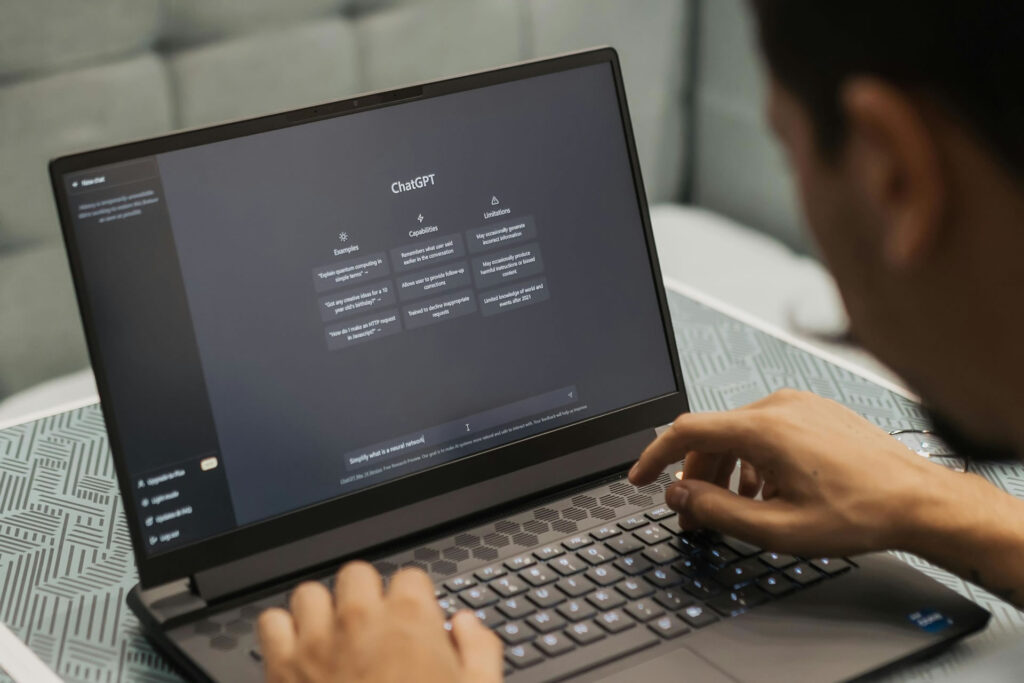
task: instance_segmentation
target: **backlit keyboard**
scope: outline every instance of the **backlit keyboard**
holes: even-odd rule
[[[506,675],[512,680],[546,680],[567,676],[713,624],[717,620],[736,617],[773,599],[851,569],[854,564],[845,558],[803,559],[790,555],[766,551],[736,539],[703,532],[680,532],[675,513],[663,505],[598,527],[447,580],[437,587],[438,603],[449,616],[468,607],[505,642]]]
[[[523,553],[444,580],[435,587],[438,604],[449,617],[461,609],[470,609],[505,642],[505,676],[512,681],[550,681],[570,676],[743,613],[792,592],[852,569],[855,565],[845,557],[808,559],[764,550],[734,538],[707,532],[681,532],[674,512],[662,505],[570,535]],[[272,602],[287,605],[287,592]],[[262,661],[259,650],[249,652],[254,661]]]

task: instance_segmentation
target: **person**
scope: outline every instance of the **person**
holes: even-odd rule
[[[1024,452],[1024,137],[1024,4],[999,0],[917,3],[870,0],[751,0],[770,74],[767,107],[770,122],[788,157],[807,222],[843,296],[854,336],[897,371],[954,430],[947,434],[963,456],[1000,451]],[[685,528],[710,527],[774,550],[812,556],[838,556],[888,549],[907,550],[987,588],[1015,604],[1024,605],[1024,504],[975,475],[954,472],[928,462],[844,406],[806,393],[783,391],[732,412],[682,414],[640,457],[628,477],[636,485],[651,483],[667,465],[685,459],[683,479],[667,487],[666,498]],[[317,583],[298,587],[290,611],[270,610],[259,621],[270,681],[499,681],[502,667],[500,642],[468,614],[455,615],[449,635],[425,574],[399,571],[384,593],[379,576],[366,564],[352,564],[340,570],[334,599]],[[726,488],[735,467],[740,466],[739,493]]]

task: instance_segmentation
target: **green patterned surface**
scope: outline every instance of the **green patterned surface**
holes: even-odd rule
[[[65,680],[87,683],[116,683],[132,681],[177,681],[177,677],[141,636],[138,623],[124,604],[125,595],[135,581],[135,572],[102,418],[96,404],[0,431],[0,618]],[[784,386],[808,389],[843,402],[886,429],[924,425],[922,414],[913,403],[827,362],[681,296],[670,293],[670,304],[692,403],[695,410],[726,409],[742,405]],[[1024,634],[1024,619],[1017,610],[987,593],[916,559],[899,553],[900,557],[994,612],[992,625],[986,632],[936,659],[893,678],[903,680],[929,680],[933,674],[953,672],[966,657]],[[994,465],[982,468],[981,473],[1011,493],[1024,497],[1024,466]]]

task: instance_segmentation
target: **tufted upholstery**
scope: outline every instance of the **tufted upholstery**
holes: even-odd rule
[[[675,199],[682,184],[685,80],[683,65],[687,49],[687,0],[419,0],[0,0],[0,397],[47,378],[86,366],[87,358],[46,171],[46,162],[54,156],[184,128],[302,106],[355,94],[600,44],[616,45],[622,55],[649,192],[655,200]]]
[[[646,185],[652,201],[678,201],[690,168],[694,200],[803,248],[784,167],[760,120],[760,77],[741,0],[0,0],[0,398],[29,385],[86,366],[87,358],[46,171],[46,161],[58,155],[233,118],[240,118],[596,45],[611,44],[620,51]],[[690,22],[696,7],[699,24],[697,79],[690,85]]]
[[[742,223],[756,227],[799,251],[807,251],[810,246],[802,230],[789,175],[781,151],[769,134],[763,115],[764,75],[755,47],[754,27],[745,0],[706,0],[701,3],[695,98],[693,117],[694,156],[693,199],[695,203],[731,217]]]

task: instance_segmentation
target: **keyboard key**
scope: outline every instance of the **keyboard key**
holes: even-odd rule
[[[448,616],[452,616],[458,611],[463,608],[463,603],[454,596],[445,596],[438,600],[438,603],[444,613]]]
[[[656,524],[651,524],[634,532],[634,536],[640,539],[649,545],[654,545],[668,540],[672,535],[661,526]]]
[[[834,575],[850,569],[853,565],[841,558],[819,558],[811,561],[811,565],[821,571],[829,575]]]
[[[444,585],[450,592],[458,592],[472,586],[476,585],[477,581],[471,576],[466,575],[452,578],[444,583]]]
[[[503,597],[510,597],[526,591],[530,588],[525,582],[521,580],[516,576],[505,576],[494,580],[489,585],[489,587]]]
[[[679,552],[668,543],[662,543],[645,549],[642,553],[643,556],[654,564],[667,564],[676,561],[681,557]]]
[[[650,595],[654,593],[654,588],[640,577],[630,577],[616,585],[616,589],[625,595],[628,599],[635,600]]]
[[[678,534],[682,533],[682,529],[679,523],[678,515],[674,515],[663,519],[661,523],[671,534]]]
[[[727,587],[739,587],[769,573],[771,569],[756,558],[752,557],[735,563],[721,569],[716,573],[715,578],[717,582]]]
[[[570,637],[581,645],[585,645],[600,639],[604,638],[604,632],[596,626],[595,622],[589,621],[581,621],[581,622],[573,624],[565,631]]]
[[[571,576],[562,579],[556,583],[557,588],[570,597],[578,597],[587,593],[595,588],[595,584],[584,576]]]
[[[602,588],[590,594],[586,599],[596,608],[601,611],[605,611],[613,609],[625,604],[625,599],[616,592],[610,589],[604,589]]]
[[[694,577],[711,569],[695,557],[683,557],[671,567],[684,576]]]
[[[517,668],[526,668],[537,664],[544,660],[543,656],[536,648],[529,644],[524,644],[506,648],[505,654],[506,660]]]
[[[538,560],[545,561],[563,554],[565,551],[557,545],[549,545],[538,550],[533,553]]]
[[[591,532],[590,535],[596,540],[600,541],[619,535],[621,532],[617,527],[605,525]]]
[[[569,538],[561,544],[568,550],[573,551],[587,546],[591,544],[592,540],[586,536],[579,535]]]
[[[623,535],[612,539],[605,544],[619,554],[626,555],[641,550],[645,547],[644,543],[635,538],[631,535]]]
[[[571,639],[560,633],[549,633],[538,638],[535,644],[543,652],[552,657],[560,655],[573,650],[575,646]]]
[[[723,567],[733,563],[740,559],[739,555],[724,545],[716,545],[707,553],[707,559],[710,564],[716,567]]]
[[[479,569],[474,572],[474,576],[481,581],[489,581],[504,575],[508,572],[500,565],[491,565]]]
[[[692,605],[680,611],[679,616],[691,626],[695,628],[701,628],[718,620],[718,618],[713,612],[702,605]]]
[[[496,609],[503,614],[509,619],[519,619],[527,615],[532,613],[536,610],[536,606],[525,598],[518,597],[514,597],[503,600],[496,605]]]
[[[648,520],[641,516],[633,516],[625,520],[619,522],[618,525],[621,529],[628,531],[635,529],[648,524]]]
[[[548,565],[552,567],[560,574],[566,576],[584,571],[588,566],[586,563],[575,556],[567,555],[554,559]]]
[[[761,589],[774,596],[780,596],[792,591],[797,587],[794,583],[778,572],[773,572],[772,574],[762,577],[755,582]]]
[[[652,568],[652,563],[639,554],[634,554],[617,559],[613,565],[628,575],[635,575],[640,574]]]
[[[475,609],[490,605],[496,602],[500,598],[491,590],[485,586],[474,586],[463,592],[460,597],[466,604]]]
[[[505,623],[494,630],[508,645],[516,645],[532,639],[536,634],[530,626],[523,622],[519,621]]]
[[[506,568],[512,571],[518,571],[534,564],[537,561],[531,556],[529,554],[517,556],[504,562]]]
[[[533,586],[541,586],[546,584],[555,582],[559,577],[556,573],[544,565],[534,565],[520,572],[519,576]]]
[[[772,552],[765,552],[759,555],[759,559],[775,569],[783,569],[797,562],[797,558],[791,555],[787,554]]]
[[[601,565],[603,566],[593,567],[586,572],[585,576],[598,585],[605,586],[615,583],[621,580],[625,576],[617,569],[610,565]]]
[[[705,539],[695,534],[687,532],[674,537],[669,543],[683,554],[691,555],[703,552],[709,547]]]
[[[700,599],[706,599],[717,595],[721,592],[721,588],[713,580],[702,578],[696,578],[683,585],[684,589],[692,595]]]
[[[624,609],[632,616],[639,621],[645,622],[651,619],[662,615],[665,611],[655,600],[649,599],[643,599],[631,603]]]
[[[764,592],[753,586],[748,586],[737,590],[723,593],[707,601],[708,606],[724,616],[730,617],[735,616],[767,601],[768,597]]]
[[[801,562],[784,570],[784,574],[794,581],[801,585],[807,585],[816,581],[822,578],[822,574],[805,562]]]
[[[674,516],[676,512],[666,506],[660,506],[648,512],[644,515],[653,521],[659,521],[666,518]]]
[[[672,611],[676,611],[694,602],[693,598],[689,595],[678,589],[666,589],[655,594],[654,600],[667,609]]]
[[[584,600],[573,599],[561,604],[557,609],[560,614],[570,621],[578,621],[592,617],[596,614],[596,609]]]
[[[729,548],[742,557],[747,557],[755,555],[763,551],[762,549],[754,545],[731,536],[721,536],[721,543]]]
[[[681,620],[671,615],[664,615],[648,623],[648,627],[653,631],[664,638],[669,639],[674,638],[689,632],[689,627]]]
[[[658,588],[665,588],[679,584],[684,581],[684,576],[670,567],[658,567],[647,572],[643,575],[646,580]]]
[[[617,555],[604,544],[598,544],[582,549],[576,555],[581,558],[591,565],[599,565],[612,559]]]
[[[538,612],[527,618],[527,623],[538,632],[545,633],[561,629],[567,622],[563,616],[554,611],[548,610],[544,610]]]
[[[506,621],[505,617],[498,611],[491,607],[484,608],[475,610],[474,613],[481,622],[486,626],[491,629],[495,628]]]
[[[616,609],[600,614],[595,620],[598,624],[611,633],[618,633],[633,627],[635,624],[631,618],[618,609]]]
[[[544,608],[550,607],[559,603],[565,600],[565,596],[561,592],[550,586],[532,589],[527,595],[530,600],[539,607]]]

